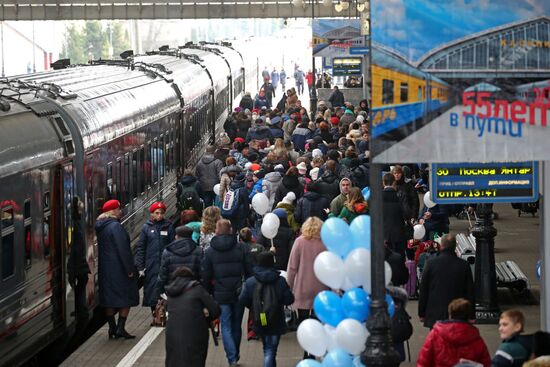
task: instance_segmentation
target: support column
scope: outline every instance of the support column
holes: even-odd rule
[[[472,234],[476,239],[475,285],[475,307],[477,324],[498,324],[500,313],[498,305],[495,267],[494,244],[494,238],[497,234],[497,229],[493,226],[492,213],[492,204],[478,204],[478,218],[472,230]]]
[[[371,298],[370,313],[367,322],[367,327],[370,333],[366,343],[366,349],[361,355],[361,362],[370,367],[376,366],[385,367],[397,367],[400,363],[400,356],[393,348],[393,343],[390,331],[390,320],[387,311],[387,305],[385,299],[386,291],[384,281],[384,248],[382,206],[382,198],[381,165],[371,163],[370,170],[371,195],[369,199],[371,219]]]
[[[541,238],[540,244],[541,264],[541,288],[540,292],[541,328],[543,330],[550,330],[550,270],[547,265],[550,264],[550,201],[546,201],[546,195],[550,195],[550,161],[546,161],[542,163],[542,183],[541,208],[542,208],[540,216]]]

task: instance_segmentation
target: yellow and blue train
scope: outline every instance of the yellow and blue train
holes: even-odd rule
[[[421,127],[433,117],[449,106],[451,99],[451,86],[442,80],[418,69],[409,63],[406,59],[390,49],[373,42],[372,48],[371,81],[372,108],[371,112],[372,132],[373,137],[388,140],[400,140]]]

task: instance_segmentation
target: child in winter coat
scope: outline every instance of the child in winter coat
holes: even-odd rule
[[[525,361],[529,360],[531,353],[532,338],[529,336],[520,335],[523,331],[525,320],[523,313],[518,310],[507,310],[501,314],[499,322],[499,332],[502,342],[492,360],[492,367],[517,367],[522,366]]]
[[[248,307],[254,316],[254,331],[261,337],[264,353],[264,367],[272,367],[276,366],[276,355],[281,335],[286,334],[286,325],[284,311],[284,306],[291,305],[294,301],[294,297],[286,281],[274,267],[275,263],[273,254],[269,252],[261,252],[258,257],[258,265],[254,269],[254,275],[246,280],[239,298],[239,302],[244,306]],[[264,307],[259,309],[261,302],[270,299],[270,303],[264,302]],[[273,295],[272,291],[274,291],[274,298],[267,297],[269,294]],[[254,311],[253,304],[256,308]]]

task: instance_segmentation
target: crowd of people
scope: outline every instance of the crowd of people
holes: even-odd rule
[[[370,212],[362,190],[369,186],[369,137],[368,104],[363,100],[357,107],[343,100],[331,107],[321,100],[311,116],[295,94],[284,97],[273,109],[270,103],[258,108],[247,94],[225,123],[225,135],[208,148],[194,171],[185,169],[177,185],[177,216],[165,218],[167,207],[160,201],[150,206],[151,218],[142,228],[135,256],[131,253],[129,237],[120,223],[120,204],[115,200],[106,202],[96,224],[99,252],[99,280],[100,302],[109,318],[109,338],[134,338],[124,327],[130,309],[139,303],[137,280],[142,279],[144,286],[142,305],[151,309],[153,326],[160,299],[167,298],[166,366],[205,366],[210,331],[218,318],[221,337],[228,364],[235,367],[239,362],[244,310],[249,309],[247,338],[262,340],[265,367],[275,366],[279,339],[286,331],[289,305],[299,322],[314,316],[313,298],[326,287],[314,276],[313,263],[317,255],[326,250],[320,235],[323,221],[334,216],[351,223],[355,217]],[[449,234],[449,215],[446,209],[437,205],[420,209],[417,180],[426,179],[423,165],[388,166],[383,179],[383,204],[386,259],[392,268],[392,284],[387,288],[397,307],[404,310],[407,299],[419,296],[418,316],[431,331],[419,355],[418,366],[451,366],[472,361],[488,366],[519,366],[533,356],[548,354],[548,348],[532,348],[532,338],[522,337],[524,318],[517,310],[502,313],[499,331],[504,342],[492,360],[476,328],[472,324],[473,284],[470,266],[455,255],[456,239]],[[254,199],[260,192],[268,198],[268,211],[277,216],[280,225],[275,236],[268,239],[261,231],[263,216],[254,210]],[[396,347],[404,361],[403,330],[392,327]],[[424,237],[413,239],[413,226],[420,223],[426,229]],[[282,70],[277,79],[266,70],[266,84],[283,83]],[[417,287],[407,287],[412,277],[416,285],[418,267],[423,257],[422,276]],[[547,335],[542,333],[536,338],[539,345]],[[437,243],[432,240],[437,233],[443,237]],[[406,263],[414,264],[412,272]],[[314,358],[306,353],[303,358]]]

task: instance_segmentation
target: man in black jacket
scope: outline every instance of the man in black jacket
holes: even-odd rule
[[[405,230],[405,219],[400,201],[395,188],[395,177],[390,173],[388,173],[383,176],[384,189],[382,195],[383,201],[384,239],[392,250],[404,255],[407,240]]]
[[[332,107],[339,107],[344,106],[345,100],[345,98],[343,94],[336,85],[335,87],[334,85],[333,91],[329,97],[328,101],[330,102]]]
[[[337,174],[337,165],[336,161],[332,160],[328,160],[325,165],[325,171],[321,177],[317,182],[319,190],[318,192],[326,198],[330,202],[336,197],[340,194],[340,180]],[[340,213],[335,213],[333,214],[337,215]]]
[[[202,197],[205,207],[211,206],[216,196],[213,190],[213,187],[220,182],[220,172],[223,167],[223,163],[218,159],[215,158],[214,153],[216,149],[214,146],[207,146],[206,152],[197,165],[195,172],[201,188]]]
[[[236,236],[233,234],[230,221],[225,219],[219,219],[216,225],[216,235],[211,239],[210,247],[206,250],[201,273],[204,286],[213,294],[215,300],[220,304],[221,312],[221,334],[227,359],[230,366],[236,366],[240,357],[239,353],[242,331],[241,326],[243,314],[243,309],[238,302],[238,298],[244,280],[252,275],[252,263],[249,250],[237,242]]]
[[[296,221],[301,224],[305,222],[310,217],[314,216],[319,218],[324,221],[328,218],[328,213],[330,206],[330,201],[319,193],[318,184],[319,183],[311,181],[306,186],[307,192],[298,200],[294,214]]]
[[[469,264],[464,260],[457,257],[455,252],[456,246],[456,237],[448,234],[441,239],[441,250],[435,257],[431,257],[426,263],[423,274],[420,286],[420,294],[418,308],[418,314],[425,327],[432,328],[437,320],[448,320],[448,304],[453,300],[459,298],[464,298],[473,303],[474,299],[474,287],[472,275]]]

